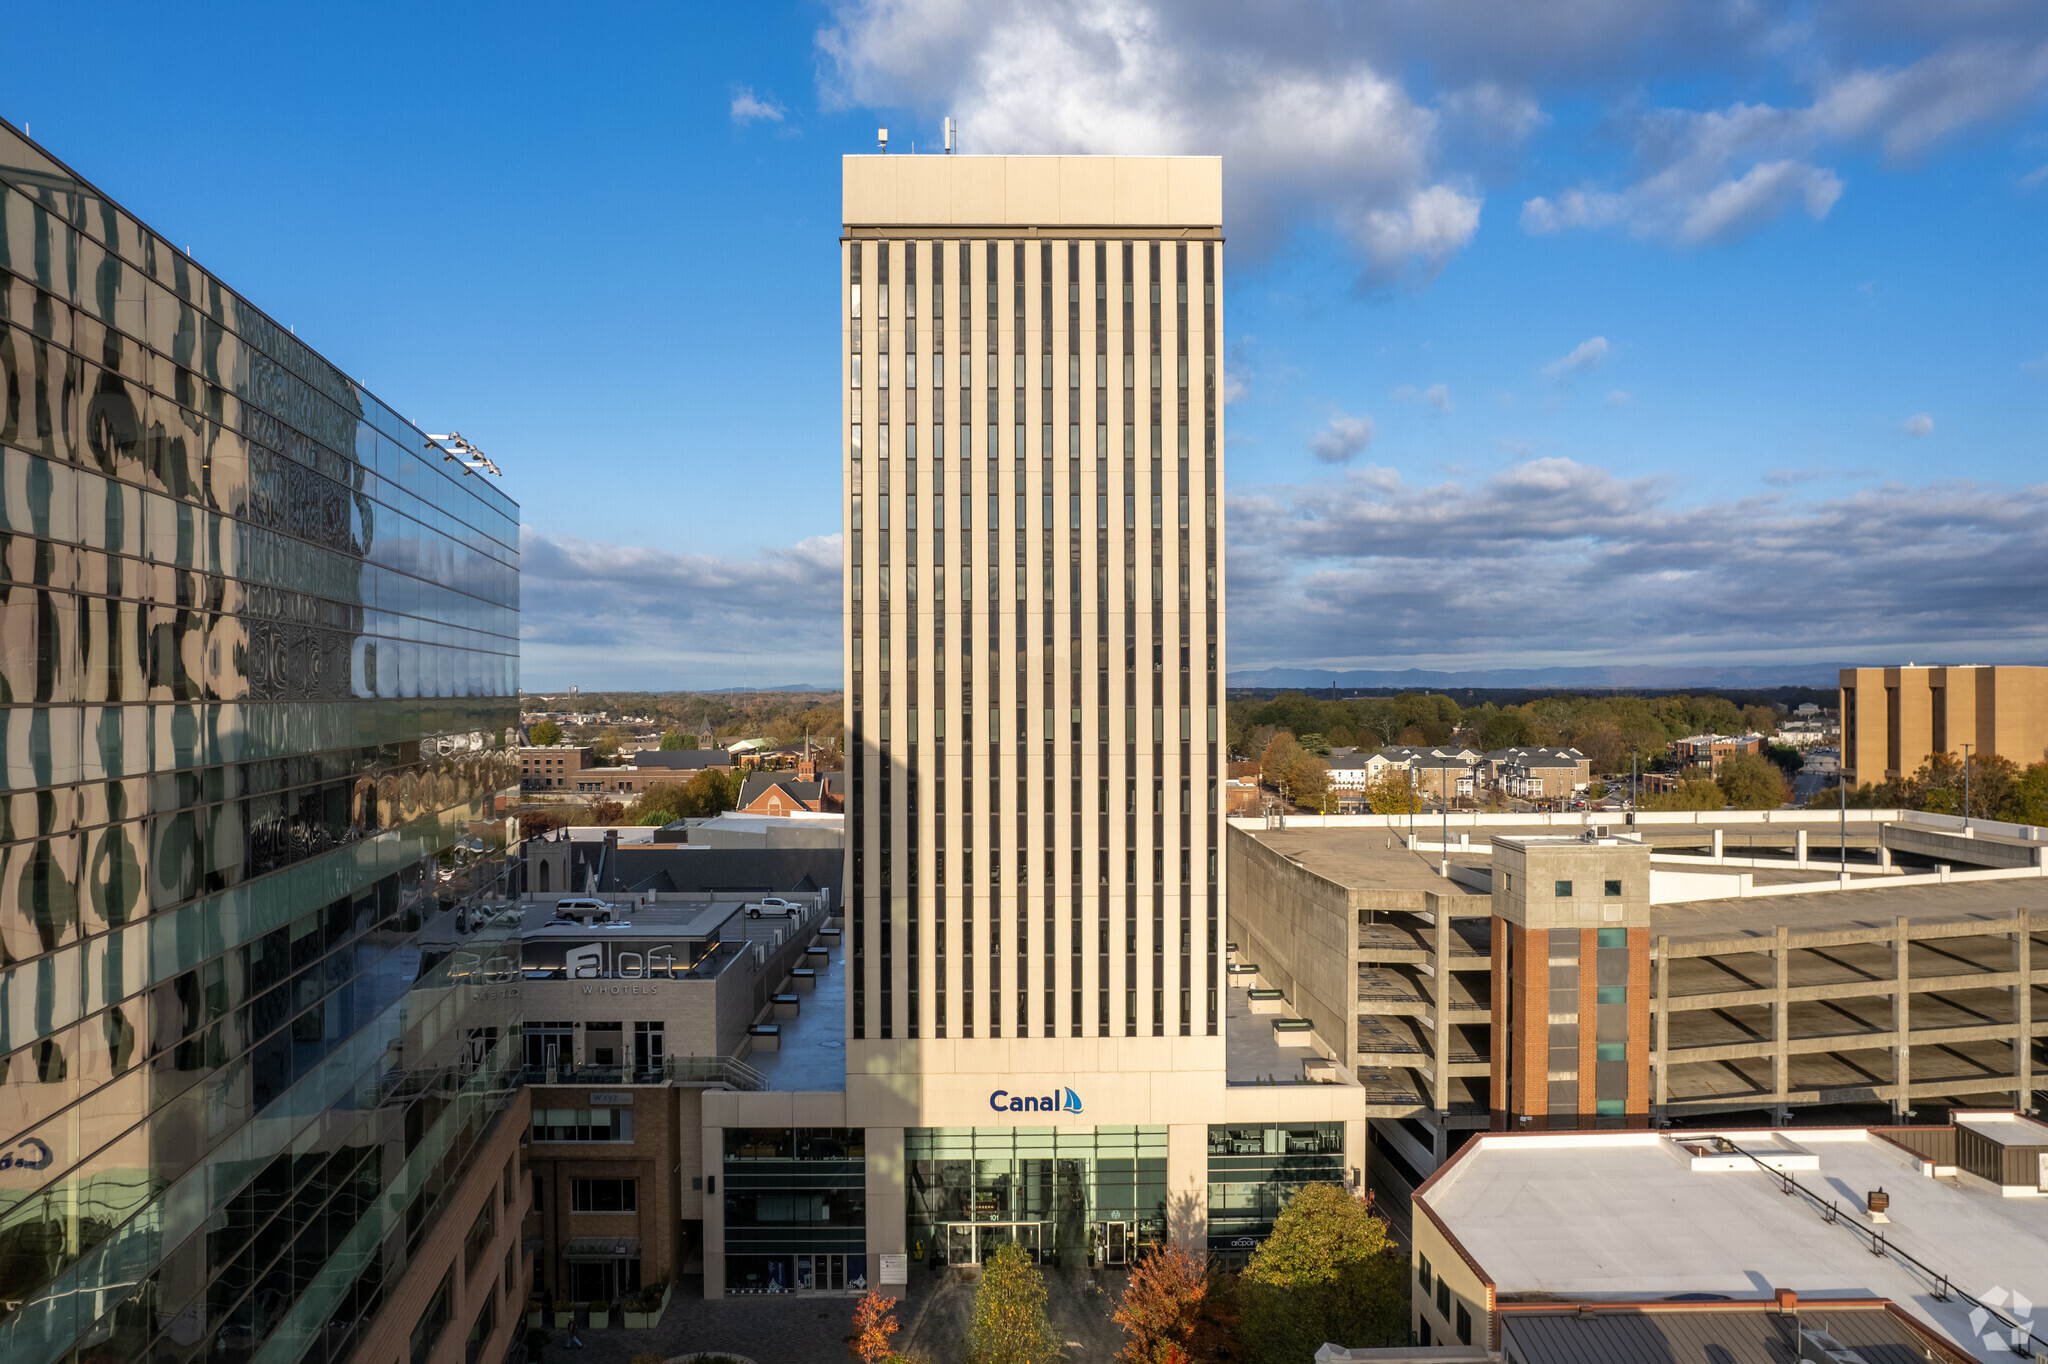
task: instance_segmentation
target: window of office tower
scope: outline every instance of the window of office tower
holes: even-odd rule
[[[846,555],[851,596],[849,660],[850,665],[849,712],[849,898],[853,907],[851,966],[851,1033],[856,1040],[866,1037],[867,891],[866,801],[867,797],[867,721],[865,679],[865,573],[863,503],[862,429],[856,395],[850,452],[849,501]],[[865,243],[856,241],[848,244],[849,309],[848,326],[855,365],[859,364],[863,339],[862,300]]]
[[[366,388],[14,130],[0,124],[0,296],[23,301],[0,325],[0,388],[23,399],[0,426],[0,501],[15,565],[41,566],[8,601],[9,796],[36,823],[12,825],[0,928],[9,956],[8,1209],[0,1235],[0,1338],[36,1359],[234,1353],[345,1358],[392,1285],[411,1272],[423,1306],[460,1237],[422,1239],[451,1205],[476,1206],[465,1170],[499,1167],[518,1134],[493,1118],[516,1094],[518,1000],[471,984],[518,978],[504,820],[517,798],[519,509],[486,472],[470,477]],[[448,1175],[405,1206],[382,1196],[401,1176],[393,1131],[445,1154]],[[386,1085],[392,1048],[403,1047],[413,1085]],[[446,1320],[422,1316],[429,1346]]]
[[[1177,416],[1177,485],[1178,675],[1172,703],[1178,719],[1179,758],[1178,803],[1172,821],[1178,832],[1178,889],[1179,909],[1177,997],[1179,1035],[1191,1036],[1193,1019],[1191,843],[1192,816],[1191,787],[1190,683],[1189,470],[1189,367],[1188,250],[1185,241],[1175,243]]]
[[[1068,516],[1067,549],[1069,652],[1066,728],[1070,747],[1069,776],[1070,872],[1067,883],[1069,922],[1069,1032],[1074,1038],[1084,1035],[1083,956],[1085,941],[1082,874],[1081,791],[1082,774],[1081,724],[1082,702],[1081,673],[1082,570],[1081,563],[1081,363],[1080,358],[1082,263],[1080,242],[1069,242],[1066,252],[1068,355]],[[1047,710],[1056,710],[1058,698],[1048,695]],[[1047,800],[1048,822],[1052,819],[1053,801]],[[1049,723],[1047,741],[1054,741]]]
[[[1162,531],[1163,394],[1161,242],[1148,243],[1150,395],[1151,654],[1150,727],[1153,746],[1150,756],[1151,790],[1150,856],[1151,868],[1151,1035],[1165,1036],[1166,990],[1165,946],[1166,942],[1165,818],[1162,759],[1164,754],[1163,627],[1163,554]]]
[[[1134,242],[1121,242],[1121,284],[1123,315],[1124,444],[1123,486],[1124,516],[1123,568],[1124,572],[1123,748],[1120,778],[1124,823],[1123,912],[1124,948],[1123,991],[1125,1036],[1137,1036],[1139,1015],[1138,988],[1137,797],[1136,793],[1137,675],[1137,534],[1135,338],[1137,333],[1135,309],[1136,267]]]
[[[1205,624],[1204,701],[1207,719],[1206,803],[1204,807],[1206,875],[1204,879],[1207,913],[1204,956],[1206,965],[1207,1035],[1217,1036],[1219,1020],[1220,903],[1218,853],[1220,842],[1217,664],[1217,528],[1215,504],[1217,440],[1215,243],[1202,243],[1204,380],[1202,402],[1203,439],[1203,519],[1202,534],[1205,587]]]
[[[1096,433],[1094,484],[1096,495],[1096,577],[1095,709],[1093,736],[1098,746],[1094,800],[1097,823],[1097,866],[1093,869],[1095,878],[1097,982],[1097,1036],[1109,1036],[1111,1004],[1109,852],[1109,764],[1108,729],[1110,706],[1108,687],[1110,558],[1109,554],[1110,498],[1108,315],[1109,269],[1108,242],[1094,243]]]

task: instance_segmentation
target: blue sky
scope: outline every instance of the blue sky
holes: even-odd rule
[[[1582,0],[1504,7],[1411,0],[1377,6],[901,1],[837,6],[504,6],[206,7],[167,25],[161,8],[29,9],[9,20],[17,51],[49,54],[11,67],[0,110],[424,426],[461,429],[498,460],[526,518],[524,679],[529,688],[767,684],[837,678],[836,160],[890,125],[893,150],[927,149],[951,112],[968,151],[1220,152],[1226,157],[1232,667],[2033,660],[2048,657],[2048,104],[2048,10],[2036,3],[1720,5]]]

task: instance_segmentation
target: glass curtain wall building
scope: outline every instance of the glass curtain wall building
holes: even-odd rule
[[[0,128],[0,765],[0,1288],[0,1355],[16,1364],[69,1360],[342,1360],[361,1342],[517,1096],[517,1006],[492,980],[517,978],[517,917],[503,914],[507,818],[516,795],[518,508],[497,489],[430,451],[424,435],[161,237],[16,132]],[[398,1333],[426,1330],[466,1301],[452,1338],[496,1326],[465,1287]]]

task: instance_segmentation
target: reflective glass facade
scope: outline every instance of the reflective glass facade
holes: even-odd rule
[[[0,124],[0,815],[0,1313],[0,1353],[14,1364],[151,1359],[341,1360],[375,1313],[516,1084],[517,1006],[492,982],[517,978],[517,921],[502,910],[506,821],[517,792],[517,505],[427,448],[424,435],[89,185]]]
[[[1235,1268],[1271,1231],[1274,1222],[1300,1187],[1319,1181],[1347,1187],[1342,1122],[1300,1122],[1258,1124],[1213,1125],[1208,1128],[1208,1234],[1210,1250]]]

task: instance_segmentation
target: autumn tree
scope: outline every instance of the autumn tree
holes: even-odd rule
[[[1730,808],[1755,810],[1779,808],[1789,800],[1790,788],[1781,769],[1768,758],[1760,754],[1736,753],[1723,758],[1714,779]]]
[[[1141,1258],[1132,1270],[1122,1298],[1111,1318],[1131,1337],[1115,1358],[1125,1364],[1178,1364],[1189,1359],[1208,1284],[1206,1266],[1185,1247],[1176,1242]]]
[[[1417,813],[1422,809],[1423,801],[1413,782],[1411,773],[1404,769],[1388,767],[1367,787],[1367,799],[1373,814],[1406,814]]]
[[[896,1298],[886,1298],[871,1290],[864,1295],[857,1305],[853,1320],[854,1334],[849,1346],[849,1353],[864,1364],[885,1364],[895,1356],[890,1340],[900,1329],[894,1315]]]
[[[621,802],[609,799],[598,799],[591,802],[589,809],[589,820],[592,825],[614,825],[620,823],[624,817],[625,807]]]
[[[1013,1242],[1004,1244],[982,1265],[982,1275],[974,1296],[968,1354],[969,1364],[1054,1364],[1062,1355],[1062,1341],[1053,1331],[1046,1313],[1047,1291],[1041,1274],[1022,1247]]]
[[[1327,1182],[1302,1186],[1276,1220],[1272,1234],[1258,1247],[1240,1278],[1241,1336],[1253,1364],[1290,1364],[1310,1358],[1324,1341],[1352,1347],[1392,1346],[1405,1340],[1407,1328],[1407,1267],[1394,1250],[1384,1221],[1373,1213],[1366,1202]]]
[[[545,747],[560,743],[562,738],[562,730],[559,724],[551,719],[544,719],[529,727],[528,736],[530,744],[534,746]]]
[[[521,839],[532,839],[541,837],[565,826],[566,820],[560,813],[542,811],[530,811],[519,814],[519,835]]]
[[[689,734],[674,730],[663,733],[659,746],[661,751],[677,751],[694,750],[698,748],[698,737],[694,734]]]
[[[1263,752],[1261,763],[1265,784],[1286,792],[1291,800],[1299,804],[1313,806],[1320,801],[1329,784],[1328,766],[1321,759],[1303,749],[1290,732],[1282,731],[1273,736]]]

